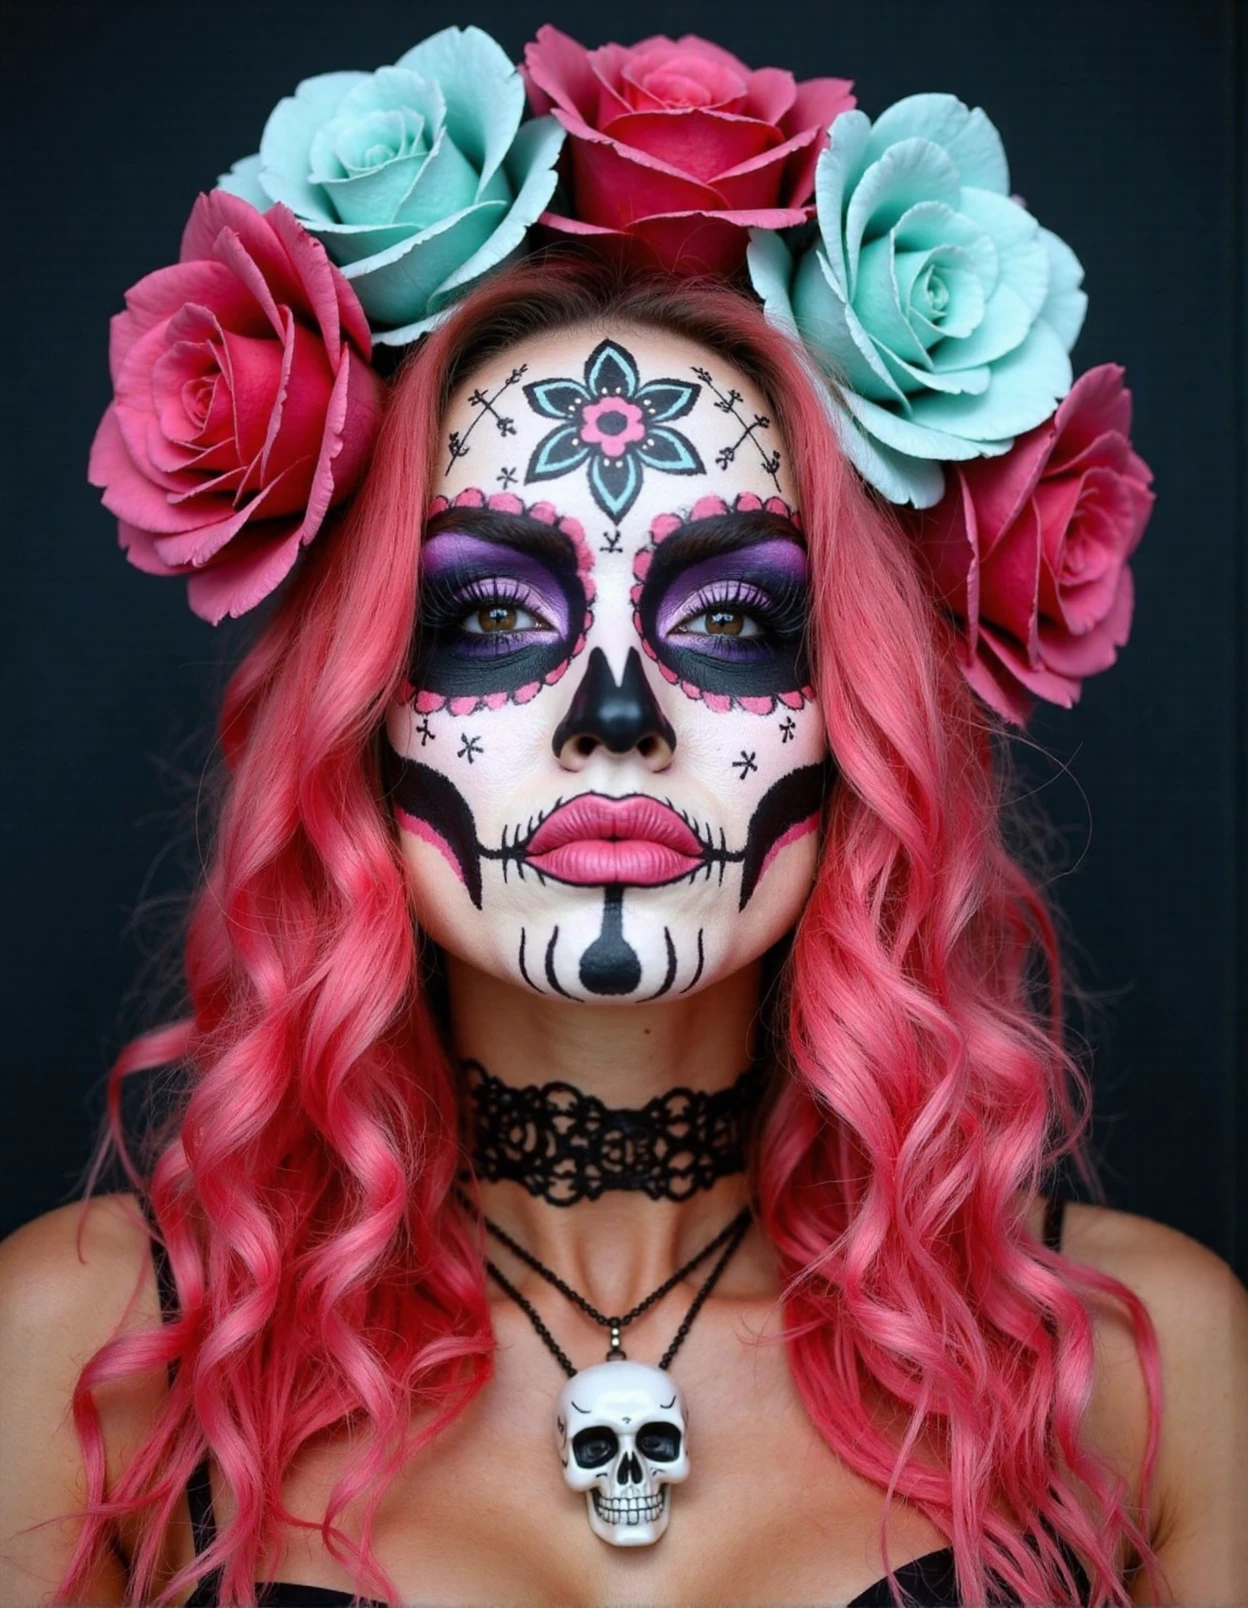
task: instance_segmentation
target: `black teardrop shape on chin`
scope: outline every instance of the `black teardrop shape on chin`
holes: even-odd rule
[[[581,983],[591,993],[605,996],[631,994],[640,985],[641,967],[639,957],[622,935],[622,910],[623,888],[617,884],[605,888],[602,925],[599,935],[587,948],[581,957],[579,973]]]
[[[594,647],[589,656],[586,669],[566,715],[553,734],[552,747],[558,757],[570,739],[585,738],[602,743],[611,753],[624,754],[638,747],[646,738],[660,738],[674,751],[677,736],[660,709],[646,676],[636,647],[629,650],[622,678],[617,684],[602,648]]]

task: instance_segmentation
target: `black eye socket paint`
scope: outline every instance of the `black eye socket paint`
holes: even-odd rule
[[[592,557],[578,522],[559,518],[548,503],[525,508],[515,496],[466,493],[480,502],[442,507],[426,526],[415,634],[408,675],[418,711],[424,713],[448,705],[456,715],[512,702],[525,703],[545,685],[558,680],[582,647],[592,619]]]
[[[747,514],[731,513],[693,520],[672,529],[655,521],[662,534],[639,556],[634,568],[640,582],[634,589],[635,623],[647,650],[669,679],[721,710],[735,704],[768,714],[777,698],[801,707],[810,673],[805,649],[808,607],[808,564],[800,534],[790,520],[761,509]]]

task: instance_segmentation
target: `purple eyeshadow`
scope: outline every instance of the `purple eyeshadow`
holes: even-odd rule
[[[550,622],[558,636],[567,638],[570,626],[569,603],[562,588],[541,561],[506,544],[489,541],[466,533],[445,530],[428,539],[422,550],[422,585],[445,601],[451,601],[459,589],[466,593],[466,609],[479,597],[482,583],[506,598],[514,595],[520,606],[530,606]]]
[[[655,625],[660,634],[666,636],[697,606],[702,596],[717,587],[731,590],[732,606],[767,608],[768,603],[792,595],[794,589],[806,586],[808,567],[805,549],[793,541],[774,539],[745,548],[718,553],[681,571],[666,588],[655,612]]]

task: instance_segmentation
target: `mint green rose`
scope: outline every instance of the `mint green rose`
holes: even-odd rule
[[[928,508],[939,501],[945,484],[940,462],[1001,455],[1022,434],[1050,417],[1073,383],[1069,355],[1085,312],[1081,267],[1070,249],[1009,195],[1008,166],[999,134],[985,114],[948,94],[920,94],[901,100],[873,122],[857,109],[837,116],[816,171],[817,240],[795,259],[779,234],[755,230],[748,255],[751,279],[773,321],[798,332],[832,382],[831,404],[844,451],[867,480],[892,502]]]
[[[552,196],[563,131],[550,116],[522,122],[526,95],[520,75],[497,43],[479,28],[448,27],[412,48],[393,67],[323,74],[304,81],[274,109],[265,126],[258,154],[239,161],[218,183],[261,210],[283,201],[340,267],[369,317],[374,343],[402,345],[433,326],[474,280],[512,255]]]

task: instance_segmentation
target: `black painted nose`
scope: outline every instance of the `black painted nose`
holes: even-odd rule
[[[635,750],[646,760],[660,767],[669,763],[676,744],[676,734],[659,707],[645,675],[637,648],[629,649],[621,681],[616,683],[603,650],[596,647],[591,651],[585,672],[566,716],[555,731],[552,744],[556,757],[566,764],[590,756],[600,744],[612,753],[623,754]]]

